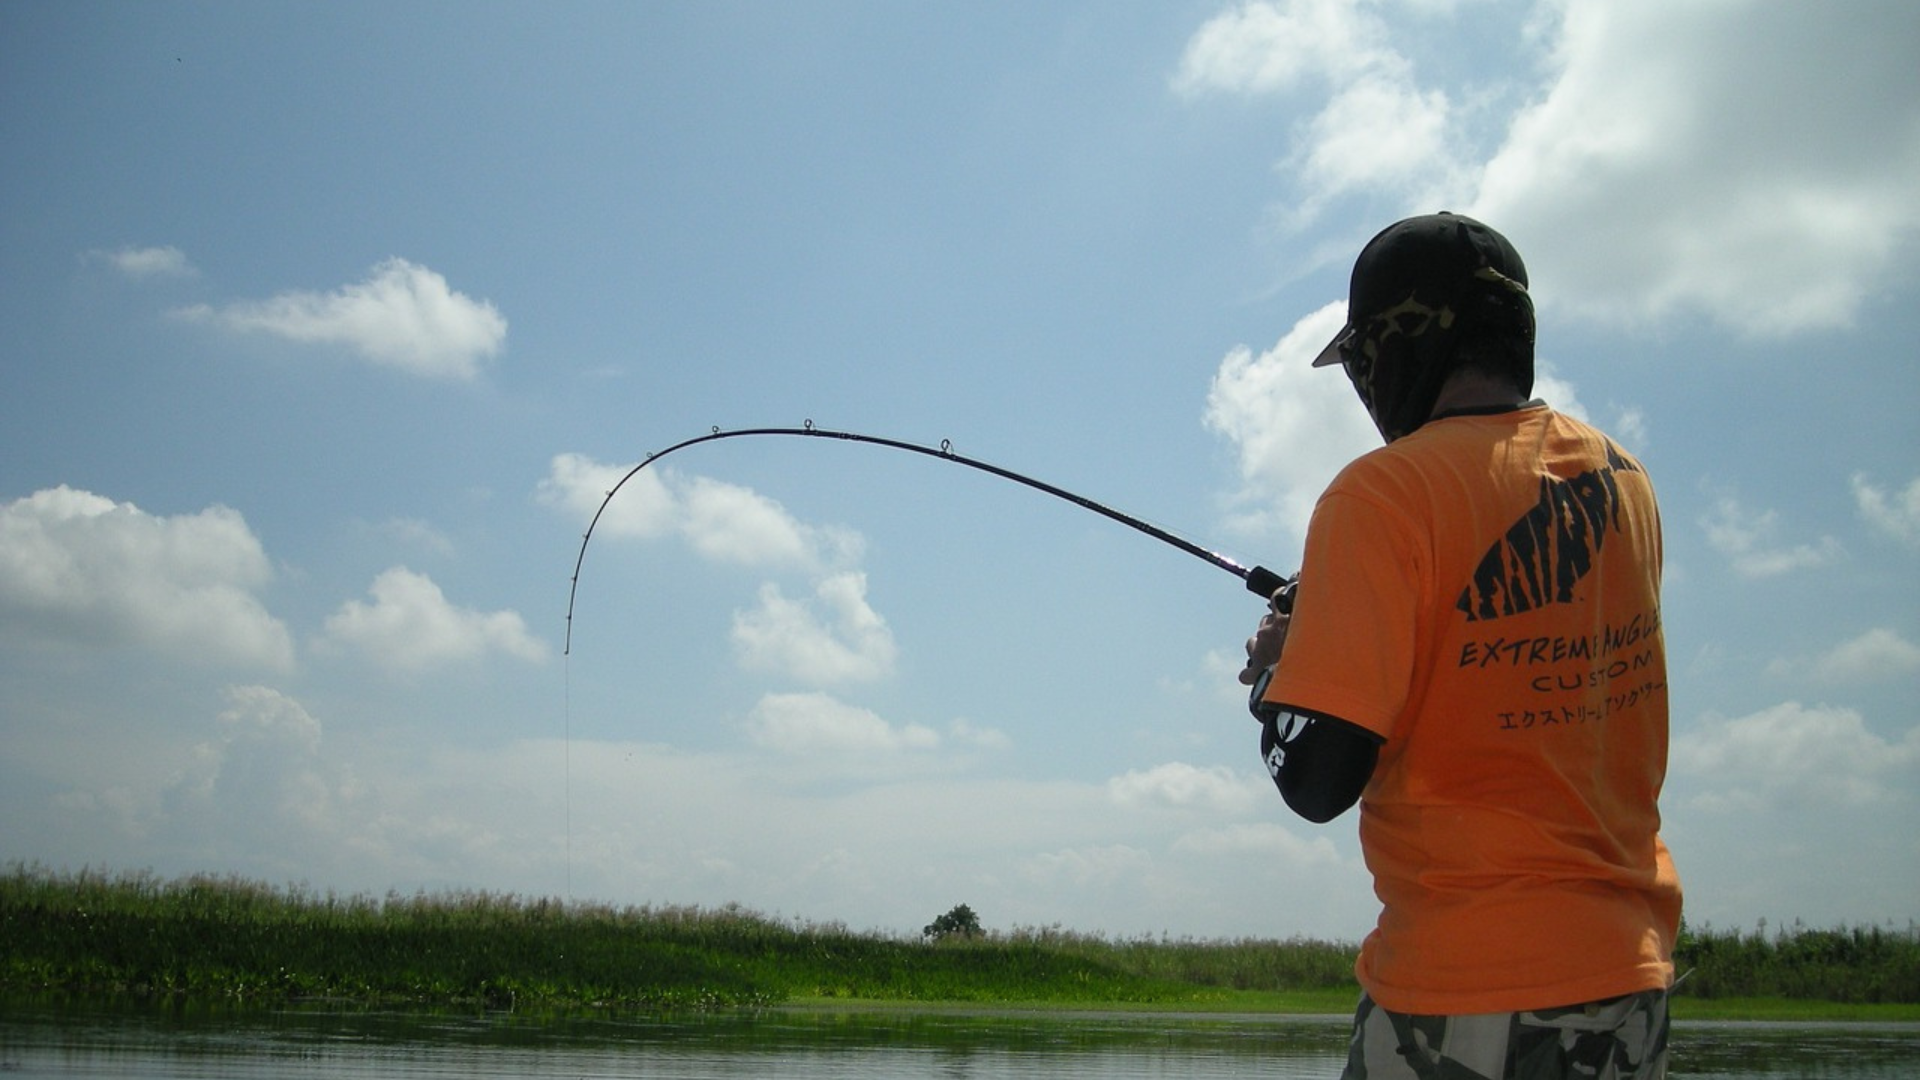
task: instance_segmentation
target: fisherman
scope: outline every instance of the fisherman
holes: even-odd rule
[[[1355,966],[1362,989],[1345,1077],[1652,1080],[1667,1073],[1668,1002],[1682,896],[1656,808],[1667,762],[1668,698],[1660,618],[1661,532],[1654,492],[1642,464],[1599,430],[1532,399],[1535,321],[1524,263],[1505,237],[1470,217],[1442,212],[1398,221],[1369,241],[1352,267],[1347,322],[1313,366],[1341,366],[1387,444],[1349,463],[1321,496],[1312,515],[1288,615],[1280,595],[1248,644],[1245,670],[1267,767],[1289,807],[1319,824],[1360,803],[1359,838],[1383,908]]]

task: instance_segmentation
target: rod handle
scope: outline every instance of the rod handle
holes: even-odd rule
[[[1283,614],[1290,613],[1293,595],[1292,588],[1294,581],[1262,566],[1256,566],[1248,571],[1245,579],[1247,590],[1265,599],[1271,599],[1276,591],[1285,589],[1278,602],[1278,609]]]

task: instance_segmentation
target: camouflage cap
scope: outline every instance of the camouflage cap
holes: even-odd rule
[[[1525,294],[1528,281],[1525,266],[1515,248],[1498,232],[1475,219],[1445,211],[1405,219],[1383,229],[1360,251],[1351,274],[1347,324],[1312,362],[1315,368],[1343,363],[1345,350],[1371,318],[1417,294],[1436,304],[1449,305],[1478,291]]]

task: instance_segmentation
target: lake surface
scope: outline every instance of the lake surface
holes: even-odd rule
[[[123,1080],[265,1080],[269,1078],[645,1078],[649,1080],[935,1078],[942,1080],[1216,1078],[1259,1076],[1263,1080],[1331,1080],[1344,1062],[1345,1019],[1095,1013],[765,1010],[704,1016],[624,1017],[392,1012],[307,1007],[274,1011],[83,1004],[0,1002],[0,1073],[9,1078],[119,1078]],[[1694,1022],[1675,1028],[1675,1076],[1733,1080],[1909,1080],[1920,1075],[1920,1026],[1720,1024]]]

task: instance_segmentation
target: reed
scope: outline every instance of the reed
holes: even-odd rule
[[[1130,945],[1044,935],[1021,935],[932,943],[850,931],[842,925],[779,921],[738,907],[618,907],[479,892],[348,897],[227,877],[195,876],[168,881],[147,874],[57,873],[15,864],[0,881],[0,989],[280,1000],[327,998],[423,1003],[529,1004],[653,1008],[753,1005],[800,998],[910,1001],[1171,1003],[1205,998],[1209,987],[1139,963]]]
[[[1808,1000],[1851,1005],[1908,1004],[1920,1002],[1920,932],[1911,923],[1905,928],[1866,926],[1818,930],[1797,922],[1768,934],[1764,919],[1753,932],[1683,926],[1675,951],[1676,968],[1685,975],[1680,993],[1705,1000],[1736,999]]]
[[[349,896],[204,874],[165,881],[148,873],[56,872],[15,863],[0,878],[0,992],[119,994],[262,1002],[333,999],[396,1004],[643,1009],[713,1008],[801,1001],[1016,1003],[1193,1008],[1298,1008],[1342,1012],[1355,998],[1353,945],[1306,939],[1108,938],[1049,926],[929,941],[772,918],[739,907],[615,906],[475,891]],[[1770,937],[1689,930],[1681,937],[1680,966],[1695,970],[1680,993],[1704,998],[1780,998],[1851,1002],[1920,1002],[1920,939],[1911,931],[1795,931]]]

